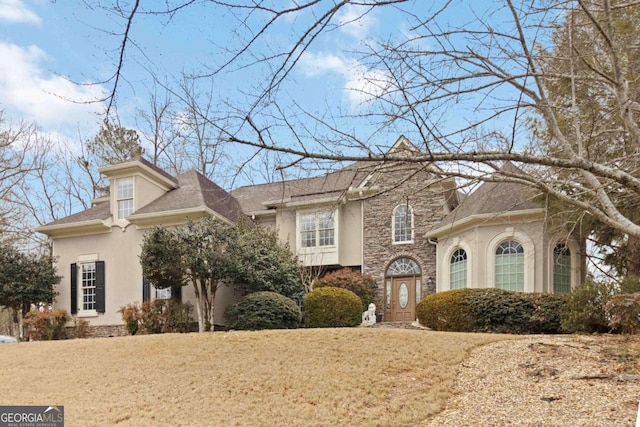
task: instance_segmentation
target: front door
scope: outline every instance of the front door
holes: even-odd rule
[[[392,280],[391,305],[391,322],[412,322],[416,319],[415,312],[415,303],[416,299],[415,290],[415,277],[394,277]]]

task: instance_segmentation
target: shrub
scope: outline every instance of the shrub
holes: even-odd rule
[[[435,330],[446,331],[471,331],[476,329],[470,307],[466,300],[466,296],[473,290],[469,289],[457,289],[454,290],[431,294],[421,300],[416,309],[419,322],[423,325]]]
[[[75,338],[86,338],[88,335],[88,330],[89,322],[86,320],[80,318],[74,317],[74,334]]]
[[[127,330],[132,336],[139,332],[150,334],[154,334],[176,332],[184,333],[189,332],[191,325],[191,313],[193,309],[192,305],[188,303],[180,303],[174,300],[155,299],[157,300],[144,302],[139,306],[135,304],[128,304],[117,311],[121,314]]]
[[[640,277],[632,275],[629,275],[624,278],[620,284],[620,293],[625,294],[630,294],[640,292]]]
[[[484,289],[471,289],[467,288],[432,294],[424,298],[417,306],[417,315],[420,323],[435,330],[466,332],[489,332],[518,334],[535,333],[561,333],[560,313],[566,302],[566,296],[555,294],[539,294],[516,292],[492,288]]]
[[[356,294],[362,301],[362,311],[366,310],[371,302],[379,305],[376,299],[376,285],[375,280],[371,275],[355,272],[348,268],[342,269],[329,273],[315,283],[313,288],[328,287],[335,287],[349,290]]]
[[[362,300],[354,293],[346,289],[331,287],[320,287],[307,294],[304,300],[305,324],[309,327],[348,327],[360,325],[362,317]]]
[[[567,305],[568,295],[564,294],[558,294],[544,293],[542,294],[526,294],[532,301],[534,310],[530,320],[529,333],[534,333],[555,334],[563,332],[561,321],[561,314]]]
[[[640,293],[635,293],[631,294],[621,294],[611,297],[604,307],[609,320],[608,325],[612,330],[621,332],[627,334],[634,334],[640,331]]]
[[[561,318],[562,328],[568,332],[574,333],[575,332],[589,333],[598,332],[607,332],[609,329],[607,316],[605,310],[605,306],[608,301],[614,294],[614,287],[611,283],[587,281],[583,284],[573,288],[569,296],[565,309],[561,314]]]
[[[227,325],[228,329],[245,330],[282,329],[298,328],[301,323],[301,314],[300,309],[294,300],[278,293],[267,291],[248,294],[235,304],[228,307],[224,315],[228,321]]]
[[[26,314],[24,322],[26,339],[39,341],[44,340],[58,340],[66,338],[66,324],[71,318],[65,310],[46,310],[42,311],[34,310]]]

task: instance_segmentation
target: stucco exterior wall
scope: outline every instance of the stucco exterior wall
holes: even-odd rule
[[[142,303],[142,269],[139,258],[143,236],[147,229],[138,229],[132,225],[123,229],[114,226],[111,232],[103,234],[55,239],[53,247],[54,256],[58,257],[56,265],[57,270],[62,279],[58,287],[58,294],[54,307],[71,311],[70,274],[71,264],[80,262],[83,257],[95,254],[96,260],[105,262],[105,312],[86,316],[79,310],[78,315],[89,322],[90,326],[117,325],[122,324],[121,314],[116,311],[128,303]],[[217,290],[214,312],[215,324],[225,325],[224,312],[227,305],[240,297],[230,286]],[[182,288],[182,301],[195,304],[195,294],[192,286],[188,285]]]
[[[351,201],[341,206],[340,210],[339,260],[339,264],[343,266],[361,266],[362,262],[362,201]]]
[[[576,241],[546,235],[544,222],[541,218],[517,221],[501,220],[497,217],[492,224],[479,224],[467,230],[453,234],[438,240],[438,276],[436,282],[438,292],[449,290],[449,265],[452,253],[458,248],[464,249],[467,254],[467,287],[474,288],[490,288],[495,286],[495,275],[494,271],[496,247],[505,240],[515,240],[522,244],[525,252],[525,275],[524,292],[553,292],[553,247],[560,242],[567,242],[571,251],[572,259],[572,286],[576,286],[581,280],[580,273],[581,257],[579,247]]]

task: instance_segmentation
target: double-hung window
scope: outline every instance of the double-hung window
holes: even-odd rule
[[[116,185],[117,199],[117,218],[122,219],[132,214],[134,210],[134,203],[133,194],[134,184],[133,177],[129,177],[127,178],[123,178],[117,179]]]
[[[412,243],[414,237],[413,210],[410,206],[405,204],[406,205],[400,205],[395,208],[393,212],[392,233],[393,243]]]
[[[335,220],[333,211],[324,211],[320,212],[308,213],[300,215],[299,219],[300,241],[300,247],[305,248],[331,246],[335,245]]]
[[[81,264],[81,284],[82,311],[96,310],[96,265],[94,261],[90,263],[85,263]]]

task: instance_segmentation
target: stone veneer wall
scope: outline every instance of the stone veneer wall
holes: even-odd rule
[[[400,257],[408,257],[414,259],[422,268],[422,297],[435,292],[436,268],[436,245],[430,244],[424,234],[441,220],[444,215],[445,195],[437,184],[435,189],[428,188],[427,184],[433,175],[421,171],[407,180],[410,173],[407,166],[392,169],[382,172],[372,185],[380,186],[388,191],[364,200],[363,229],[365,246],[364,251],[364,272],[374,277],[378,286],[378,296],[384,299],[385,285],[385,271],[392,261]],[[414,244],[393,244],[392,235],[392,217],[394,208],[399,205],[406,204],[407,200],[414,213]],[[429,277],[434,281],[431,287],[426,284]]]
[[[87,326],[87,338],[110,337],[120,336],[124,336],[129,335],[124,325],[105,325],[101,326]],[[70,338],[75,338],[75,327],[67,327],[66,329],[67,337]]]

